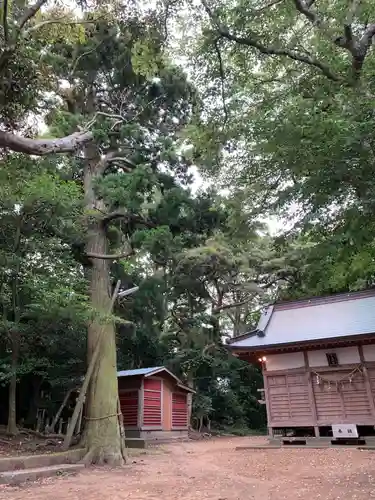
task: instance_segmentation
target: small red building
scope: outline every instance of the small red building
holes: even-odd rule
[[[155,367],[121,371],[117,372],[120,403],[127,438],[139,438],[155,440],[187,436],[189,424],[188,419],[188,396],[195,392],[190,388],[184,385],[177,377],[164,367]]]

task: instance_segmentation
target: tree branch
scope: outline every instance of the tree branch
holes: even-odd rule
[[[94,125],[98,116],[103,116],[109,118],[118,120],[120,122],[125,122],[125,117],[119,114],[115,114],[101,111],[97,111],[91,120],[86,124],[85,128],[88,130]]]
[[[133,249],[129,249],[125,251],[117,254],[108,254],[90,253],[86,253],[86,256],[93,259],[114,260],[115,260],[128,257],[134,254],[134,250]]]
[[[361,2],[361,0],[352,0],[350,4],[347,17],[345,22],[345,26],[349,26],[351,29],[351,26],[357,13],[358,8]]]
[[[48,0],[38,0],[37,2],[29,7],[21,18],[20,21],[18,28],[18,32],[20,33],[27,22],[34,17],[41,8]]]
[[[253,12],[256,14],[258,14],[267,10],[277,4],[282,2],[284,0],[273,0],[271,1],[262,7],[261,7]]]
[[[368,50],[372,43],[372,39],[375,35],[375,24],[368,26],[360,40],[353,34],[352,26],[356,16],[359,5],[362,0],[351,0],[346,18],[343,27],[344,36],[332,36],[329,27],[324,25],[323,19],[319,17],[317,13],[310,9],[313,2],[306,0],[293,0],[297,10],[305,16],[311,23],[317,27],[337,46],[345,49],[349,51],[352,57],[352,66],[353,82],[358,81]]]
[[[116,219],[124,219],[128,222],[132,222],[141,224],[147,227],[153,228],[157,226],[152,222],[147,220],[141,216],[134,214],[130,214],[123,209],[119,209],[112,212],[103,215],[102,219],[103,223],[108,223]]]
[[[228,28],[222,25],[217,17],[209,6],[207,0],[201,0],[206,12],[219,35],[224,38],[242,45],[255,48],[260,52],[267,55],[283,56],[319,69],[330,81],[341,82],[342,78],[337,75],[326,65],[311,55],[306,54],[302,54],[294,50],[290,49],[263,45],[256,37],[251,35],[246,37],[238,36],[230,32]],[[295,3],[299,5],[302,0],[294,0]],[[301,4],[301,8],[304,8]]]
[[[68,153],[73,151],[82,146],[93,139],[93,134],[88,131],[79,131],[61,138],[49,139],[33,139],[20,136],[11,133],[0,131],[0,148],[7,149],[16,152],[29,154],[39,156],[45,156],[51,154]]]
[[[219,39],[216,40],[214,44],[218,59],[219,65],[220,82],[221,88],[221,94],[223,107],[224,117],[224,127],[228,119],[228,110],[227,108],[225,98],[226,100],[225,89],[225,78],[223,62],[219,45]]]
[[[372,44],[372,39],[375,35],[375,24],[372,24],[368,25],[364,33],[359,42],[361,52],[363,52],[365,57],[369,48]]]
[[[230,304],[225,304],[215,308],[213,311],[213,313],[217,313],[227,309],[231,309],[239,307],[245,305],[250,302],[253,298],[253,296],[242,301],[236,303]]]
[[[3,21],[4,39],[5,43],[8,43],[9,38],[8,23],[8,18],[7,20],[8,14],[8,0],[4,0],[3,12],[3,16],[2,23]]]
[[[96,168],[97,174],[102,175],[106,170],[111,163],[120,162],[124,163],[131,168],[124,167],[129,172],[136,168],[136,164],[135,164],[125,156],[121,156],[121,152],[117,151],[111,151],[99,162]]]
[[[291,49],[281,48],[269,46],[267,47],[254,38],[250,37],[239,37],[222,28],[219,28],[219,33],[224,37],[231,41],[237,42],[239,44],[255,48],[264,54],[269,55],[283,56],[319,69],[322,74],[332,81],[341,82],[342,78],[333,72],[331,70],[328,66],[321,62],[313,56],[305,54],[301,54]]]
[[[127,169],[130,171],[137,167],[138,166],[126,157],[124,156],[114,156],[107,160],[107,163],[113,163],[118,162],[123,163],[131,168]]]
[[[66,19],[66,17],[61,17],[63,18],[57,18],[43,21],[33,26],[24,32],[28,34],[36,31],[44,26],[52,24],[57,24],[73,26],[77,25],[81,25],[92,24],[101,19],[74,21]]]
[[[314,11],[310,10],[312,3],[310,4],[305,3],[304,0],[293,0],[296,8],[299,12],[305,16],[308,20],[314,24],[319,28],[322,26],[322,21],[319,17]]]
[[[360,40],[355,39],[352,34],[351,25],[345,25],[345,36],[341,40],[346,43],[346,48],[351,52],[352,56],[352,66],[353,80],[355,84],[359,80],[365,59],[367,55],[368,51],[372,44],[372,40],[375,35],[375,24],[370,24],[366,29]]]

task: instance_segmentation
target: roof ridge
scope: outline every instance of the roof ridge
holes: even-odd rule
[[[369,296],[375,295],[375,286],[361,290],[341,292],[337,292],[332,294],[327,294],[321,295],[302,297],[297,299],[293,299],[277,300],[271,303],[276,306],[280,305],[295,304],[309,301],[324,300],[328,300],[328,301],[342,298],[343,301],[347,297],[353,297],[353,298],[357,297],[370,295]]]
[[[318,296],[286,301],[275,302],[274,306],[276,310],[284,310],[296,308],[301,307],[306,307],[318,305],[322,304],[326,304],[338,302],[342,302],[350,300],[357,300],[362,298],[366,298],[375,296],[375,288],[370,288],[363,290],[359,291],[347,292],[342,292],[331,295]]]

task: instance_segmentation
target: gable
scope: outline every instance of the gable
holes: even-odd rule
[[[154,367],[150,368],[146,368],[127,370],[118,371],[117,374],[118,379],[132,378],[139,377],[146,379],[146,378],[155,376],[172,379],[175,384],[178,388],[186,392],[195,393],[193,389],[184,385],[171,371],[164,367]]]

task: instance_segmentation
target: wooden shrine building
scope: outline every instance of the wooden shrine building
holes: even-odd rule
[[[275,304],[269,307],[260,319],[256,330],[231,339],[228,346],[232,353],[242,359],[252,363],[261,363],[264,383],[264,400],[267,410],[268,427],[270,435],[292,433],[296,436],[312,436],[355,437],[375,435],[375,290],[364,291]]]
[[[164,367],[155,367],[121,371],[117,372],[120,404],[124,423],[126,438],[153,440],[168,439],[187,436],[189,427],[188,416],[188,395],[194,393],[192,389],[184,385],[177,377]]]

